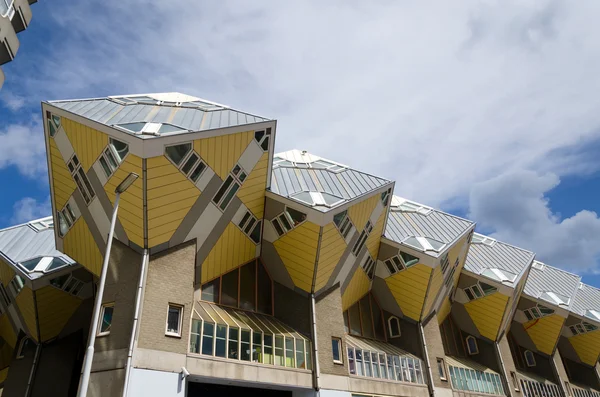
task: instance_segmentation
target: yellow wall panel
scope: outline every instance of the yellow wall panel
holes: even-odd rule
[[[54,193],[54,198],[55,204],[58,210],[62,209],[75,190],[76,186],[74,181],[56,144],[54,139],[50,138],[49,143],[49,153],[52,171],[52,176],[51,176]]]
[[[109,140],[107,135],[99,131],[63,117],[61,123],[72,146],[80,161],[85,172],[87,172],[108,144]]]
[[[191,208],[197,200],[201,193],[199,189],[176,167],[164,156],[159,156],[147,160],[148,238],[148,246],[152,247],[169,241]]]
[[[200,156],[215,172],[221,179],[225,179],[243,152],[254,137],[254,131],[248,131],[239,133],[202,139],[194,141],[194,149]]]
[[[569,338],[569,340],[579,357],[581,361],[591,366],[595,366],[600,352],[600,330],[590,332],[576,335]]]
[[[100,275],[103,257],[83,217],[80,217],[69,231],[64,238],[64,253],[68,255],[98,277]]]
[[[429,285],[423,310],[422,317],[427,316],[430,312],[435,301],[437,294],[441,288],[444,280],[444,276],[440,266],[436,266],[433,270]]]
[[[143,193],[142,170],[142,159],[130,153],[126,157],[119,167],[104,186],[105,191],[113,206],[116,196],[115,189],[132,171],[140,176],[120,197],[118,217],[129,239],[140,247],[144,246],[143,235]]]
[[[12,267],[2,260],[0,258],[0,280],[3,284],[6,288],[7,287],[9,282],[11,281],[15,274],[15,272]]]
[[[268,153],[264,153],[237,193],[237,196],[248,209],[259,219],[263,218],[265,198],[265,193],[267,182],[268,161],[269,155]]]
[[[540,318],[532,320],[525,323],[523,325],[528,334],[536,346],[538,350],[546,354],[551,355],[558,340],[565,319],[557,314],[554,314]]]
[[[345,311],[356,302],[362,298],[370,289],[370,280],[362,268],[357,268],[348,285],[342,295],[342,310]]]
[[[343,239],[334,223],[333,222],[326,225],[323,229],[321,240],[317,270],[315,290],[316,292],[325,286],[335,268],[344,252],[347,246],[345,240]]]
[[[416,321],[419,321],[423,307],[424,301],[432,270],[431,268],[422,264],[418,264],[385,279],[386,282],[396,301],[400,307],[404,315]]]
[[[377,259],[381,240],[381,237],[383,233],[383,228],[387,214],[387,212],[384,208],[384,210],[380,215],[377,221],[374,226],[372,231],[368,237],[365,244],[371,255],[375,260]]]
[[[450,301],[448,297],[445,297],[440,307],[440,308],[437,313],[438,324],[441,325],[445,320],[450,313],[451,311],[451,305]]]
[[[17,336],[11,324],[8,313],[5,313],[0,316],[0,335],[6,342],[10,346],[14,348],[16,343]]]
[[[0,384],[4,382],[6,380],[8,373],[9,368],[7,367],[1,370],[0,371]]]
[[[38,341],[35,304],[34,300],[33,291],[25,285],[15,299],[15,302],[22,316],[29,333],[36,342]]]
[[[202,283],[209,281],[223,274],[248,262],[256,257],[256,245],[234,224],[230,222],[202,264]]]
[[[59,335],[59,334],[80,305],[82,301],[66,292],[52,286],[46,286],[36,291],[36,298],[38,310],[38,319],[40,327],[40,333],[42,342],[47,341]]]
[[[465,304],[464,306],[481,335],[493,341],[495,341],[498,335],[504,312],[506,309],[509,297],[498,292],[497,292],[478,299],[473,300]]]
[[[279,255],[286,267],[295,285],[307,292],[311,291],[315,263],[318,243],[320,227],[313,223],[309,222],[305,222],[289,232],[273,243]]]
[[[374,209],[380,199],[380,195],[376,195],[352,206],[348,209],[348,213],[352,221],[358,232],[362,231]]]

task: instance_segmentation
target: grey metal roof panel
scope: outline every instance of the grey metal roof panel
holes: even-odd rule
[[[581,283],[577,290],[571,306],[571,311],[581,316],[585,316],[588,310],[593,310],[600,313],[600,289],[586,284]],[[591,317],[589,317],[597,322],[599,321]]]
[[[470,246],[464,267],[466,270],[476,274],[480,274],[487,269],[498,269],[507,271],[517,275],[521,274],[533,260],[535,255],[533,252],[522,249],[500,241],[495,240],[492,245],[472,242]],[[517,284],[520,280],[517,278],[512,284]]]
[[[534,298],[540,298],[544,292],[551,292],[562,296],[568,298],[568,304],[560,306],[569,309],[573,303],[575,294],[579,285],[581,278],[577,275],[536,261],[532,267],[525,285],[524,293]]]
[[[474,222],[435,209],[431,209],[429,213],[425,214],[418,212],[401,210],[399,207],[392,205],[388,218],[388,220],[384,236],[389,239],[399,243],[411,236],[432,238],[447,244],[453,241],[474,225]],[[395,196],[394,200],[402,200]]]
[[[271,192],[290,199],[296,193],[304,192],[327,193],[343,199],[337,206],[392,183],[391,181],[364,173],[319,157],[293,150],[285,153],[276,154],[272,174]],[[321,168],[308,168],[308,164],[321,160],[333,164],[329,169]],[[293,165],[278,163],[287,157],[296,159]],[[303,163],[299,160],[301,156],[307,156],[307,162]],[[317,209],[325,211],[329,209],[316,206]]]
[[[86,118],[111,126],[118,124],[143,121],[147,122],[168,123],[190,131],[198,131],[230,127],[247,124],[251,124],[271,120],[226,107],[222,105],[210,105],[206,107],[193,108],[159,104],[139,103],[123,104],[109,98],[90,99],[59,101],[51,101],[52,105]],[[168,93],[155,95],[170,95]]]
[[[43,229],[39,231],[35,229],[28,223],[0,230],[0,253],[9,260],[11,264],[15,264],[38,257],[47,256],[59,257],[69,264],[76,263],[72,259],[55,248],[55,243],[54,232],[52,228]],[[30,278],[34,278],[34,274],[30,274]]]

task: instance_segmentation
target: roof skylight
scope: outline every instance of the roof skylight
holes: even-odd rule
[[[338,172],[342,171],[347,168],[343,166],[324,159],[319,159],[311,162],[291,161],[279,156],[275,156],[273,162],[274,168],[279,167],[302,168],[309,169],[307,168],[328,170],[334,172]]]
[[[51,217],[47,217],[49,218],[46,218],[31,222],[28,224],[32,227],[37,231],[41,231],[46,229],[53,228],[54,224],[53,218]]]
[[[185,131],[185,129],[179,127],[171,124],[165,123],[143,122],[130,122],[132,123],[115,124],[115,126],[135,134],[145,134],[156,135]]]
[[[584,316],[596,321],[600,321],[600,312],[599,312],[595,310],[586,310]]]
[[[29,273],[36,272],[44,272],[44,273],[60,268],[69,264],[59,257],[37,257],[20,263],[19,264],[23,269]]]
[[[554,304],[559,305],[563,305],[567,306],[569,304],[570,298],[566,297],[566,296],[549,291],[545,291],[541,293],[540,298]]]
[[[202,109],[206,111],[223,109],[223,106],[212,103],[199,100],[188,101],[166,100],[160,100],[147,96],[141,95],[143,96],[132,96],[110,97],[108,99],[123,105],[132,105],[139,104],[154,105],[178,107]]]
[[[423,215],[427,215],[432,212],[433,209],[431,207],[425,206],[415,202],[406,200],[391,209],[396,211],[411,212],[415,212]]]
[[[404,239],[403,243],[417,249],[421,251],[431,251],[440,252],[444,248],[446,244],[434,239],[427,237],[423,237],[411,236]]]
[[[489,246],[493,246],[496,242],[496,240],[486,236],[476,233],[475,232],[472,239],[472,243],[477,244],[483,244]]]
[[[486,269],[481,272],[482,275],[500,282],[514,282],[517,276],[517,275],[513,273],[508,271],[495,268]]]
[[[324,192],[300,192],[289,196],[298,201],[300,201],[311,206],[322,206],[330,208],[335,206],[340,203],[344,201],[344,199],[340,197]]]

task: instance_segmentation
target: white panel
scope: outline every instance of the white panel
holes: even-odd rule
[[[379,199],[376,206],[374,209],[371,214],[370,219],[371,222],[374,227],[377,221],[378,221],[379,217],[384,209],[383,203]]]
[[[55,142],[62,156],[66,163],[71,157],[74,153],[74,150],[62,126],[61,126],[57,132],[54,137]]]
[[[131,371],[127,396],[132,397],[146,397],[150,396],[173,397],[181,397],[185,396],[186,388],[186,381],[182,378],[182,374],[178,373],[131,368]]]
[[[188,241],[194,238],[197,238],[197,248],[201,247],[223,214],[211,201],[204,211],[199,217],[184,241]]]
[[[70,205],[70,206],[75,215],[76,219],[80,219],[79,218],[81,215],[81,213],[77,204],[73,196],[73,194],[66,203]]]
[[[101,165],[99,161],[96,161],[92,166],[102,186],[105,186],[108,181],[108,178],[107,178],[104,170]]]
[[[201,176],[196,183],[196,186],[201,190],[199,191],[204,191],[204,190],[208,184],[215,174],[215,173],[211,168],[207,166],[207,167],[203,172]]]
[[[241,221],[243,217],[246,213],[248,209],[247,208],[243,203],[242,203],[232,218],[231,222],[237,225]]]
[[[356,260],[356,258],[351,252],[346,259],[334,283],[332,284],[334,284],[338,282],[342,283],[346,278],[351,270]]]
[[[107,242],[108,235],[110,228],[110,221],[100,202],[100,201],[97,195],[92,201],[88,207],[89,210],[92,216],[105,243]]]
[[[241,167],[249,173],[252,171],[264,152],[263,151],[255,140],[253,139],[244,151],[240,157],[238,161]]]
[[[528,320],[523,311],[521,310],[517,310],[514,316],[514,320],[520,323],[524,323],[528,321]]]
[[[260,257],[261,251],[261,244],[258,244],[256,247],[255,255],[256,257]]]
[[[464,304],[468,302],[469,301],[468,298],[465,293],[462,289],[458,288],[455,293],[454,298],[454,300],[460,303]]]
[[[334,390],[330,390],[322,389],[318,392],[320,393],[320,397],[350,397],[353,395],[349,392]],[[309,396],[308,392],[303,392],[302,394],[298,393],[298,397],[303,396]],[[294,390],[294,396],[292,397],[296,397],[296,393]],[[310,393],[315,393],[312,391],[310,391]]]
[[[263,232],[263,239],[267,241],[272,243],[278,239],[279,237],[276,231],[272,225],[271,222],[265,219],[264,221]]]
[[[384,279],[390,276],[391,275],[387,267],[382,261],[378,260],[377,265],[375,271],[375,275],[379,277]]]
[[[354,225],[352,225],[351,228],[350,232],[348,234],[345,239],[346,244],[348,245],[350,241],[354,235],[357,231]]]

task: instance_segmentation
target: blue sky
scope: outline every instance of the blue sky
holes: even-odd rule
[[[5,187],[0,198],[0,223],[2,227],[50,212],[45,152],[40,121],[40,100],[154,92],[179,91],[278,119],[277,150],[303,149],[397,181],[396,194],[474,219],[480,231],[535,252],[540,260],[584,275],[584,281],[600,286],[600,160],[600,95],[600,48],[597,3],[466,1],[449,5],[444,2],[382,2],[379,7],[367,7],[361,2],[334,1],[324,5],[314,0],[295,4],[276,2],[152,2],[147,0],[74,2],[57,0],[34,4],[31,28],[19,34],[21,45],[16,60],[3,66],[7,79],[0,93],[0,179]]]

